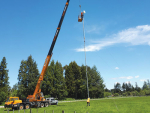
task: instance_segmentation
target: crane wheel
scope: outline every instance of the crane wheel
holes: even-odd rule
[[[27,103],[25,106],[26,109],[29,109],[30,107],[29,103],[28,105]]]
[[[41,103],[41,108],[44,107],[44,103]]]
[[[41,105],[41,103],[39,102],[37,102],[37,107],[40,107]]]
[[[23,107],[22,103],[19,107],[19,111],[20,110],[24,109],[24,105]]]
[[[46,101],[45,106],[46,107],[48,107],[48,103]]]

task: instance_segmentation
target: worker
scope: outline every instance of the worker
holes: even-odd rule
[[[90,107],[90,98],[91,97],[87,98],[87,105],[88,107],[88,103]]]

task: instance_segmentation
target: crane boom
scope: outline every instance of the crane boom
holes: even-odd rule
[[[49,63],[52,56],[52,52],[56,41],[60,30],[61,28],[62,23],[68,7],[69,3],[70,0],[67,0],[66,5],[65,3],[65,8],[64,9],[59,23],[55,34],[50,48],[44,64],[42,71],[39,78],[34,92],[33,95],[28,95],[28,97],[27,98],[31,101],[36,101],[37,100],[37,96],[41,93],[40,85],[41,86],[43,79]],[[42,97],[40,97],[40,100],[42,100]]]

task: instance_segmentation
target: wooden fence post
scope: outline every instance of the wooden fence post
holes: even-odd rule
[[[14,109],[13,108],[13,113],[14,113]]]
[[[62,112],[63,113],[65,113],[64,109]]]
[[[73,112],[76,113],[76,111]]]
[[[45,113],[45,109],[44,112]]]
[[[54,110],[51,112],[54,113]]]
[[[20,113],[20,110],[18,110],[18,113]]]
[[[25,109],[24,108],[24,113],[25,113]]]
[[[30,113],[31,113],[31,107],[30,109]]]
[[[37,109],[37,113],[38,113],[38,107]]]
[[[8,113],[9,113],[9,109],[7,109]]]

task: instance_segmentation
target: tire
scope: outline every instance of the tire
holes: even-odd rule
[[[47,106],[49,105],[46,101],[45,106],[45,107],[49,107]]]
[[[22,103],[19,107],[19,111],[20,110],[24,109],[24,107]]]
[[[42,109],[44,107],[44,103],[41,103],[40,107],[41,106]]]
[[[39,102],[37,102],[37,107],[40,107],[41,105],[41,103]]]
[[[29,103],[28,105],[27,103],[25,106],[25,109],[29,109],[30,107]]]
[[[35,102],[30,102],[32,103],[30,104],[35,106]]]

